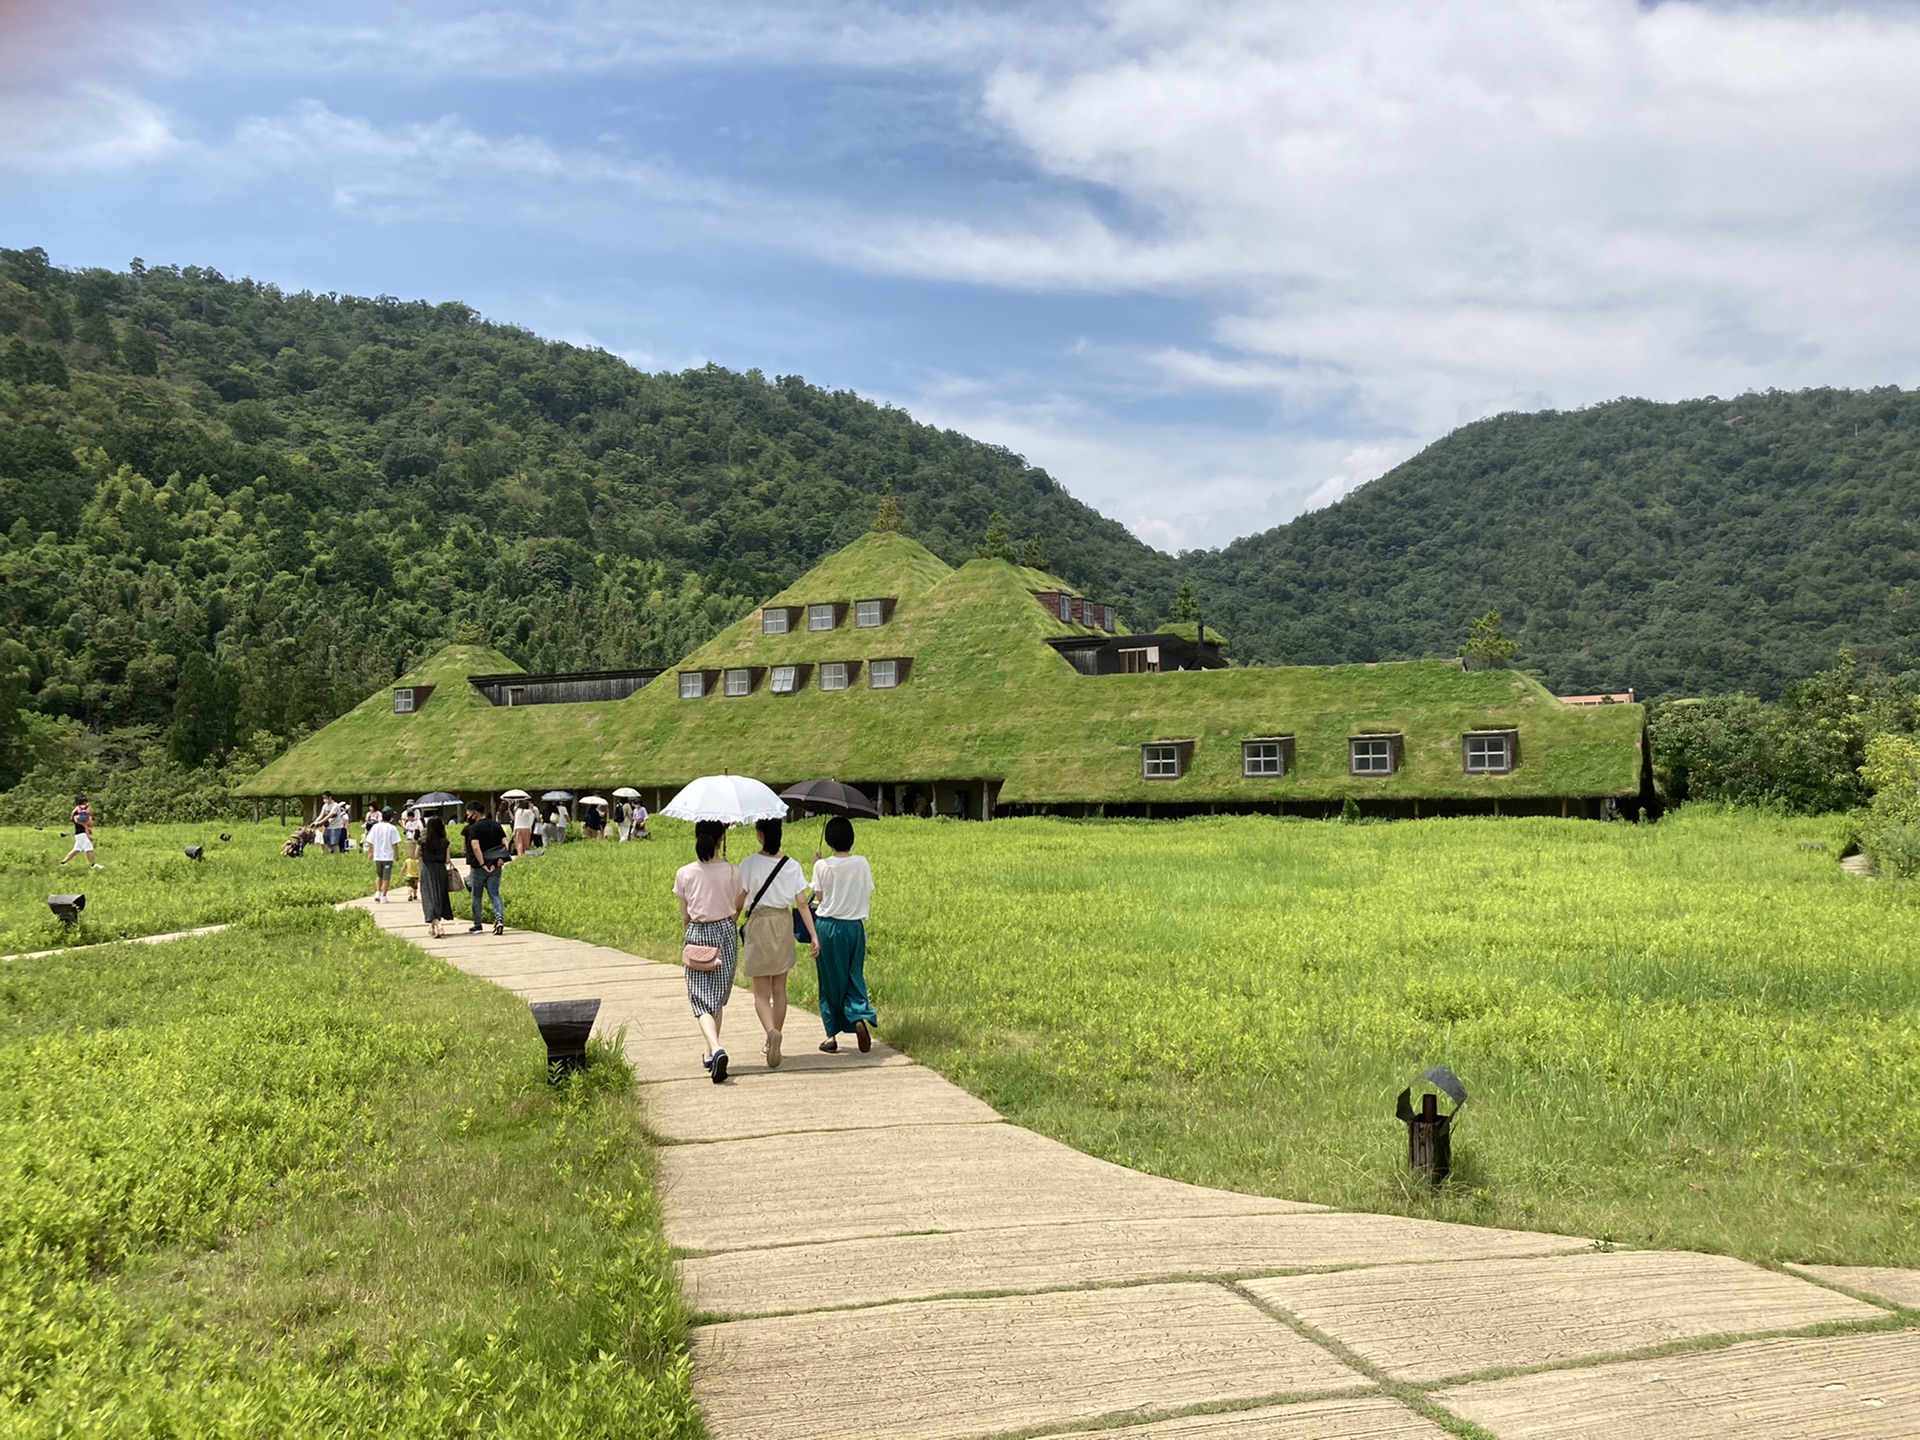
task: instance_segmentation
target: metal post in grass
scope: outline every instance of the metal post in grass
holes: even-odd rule
[[[61,923],[69,926],[77,923],[86,904],[85,894],[50,894],[47,898],[47,903],[50,910]]]
[[[1447,1180],[1451,1167],[1451,1122],[1466,1102],[1467,1093],[1463,1084],[1449,1068],[1437,1065],[1424,1072],[1416,1083],[1428,1084],[1445,1093],[1454,1101],[1452,1110],[1444,1115],[1438,1112],[1438,1096],[1430,1090],[1422,1095],[1419,1111],[1414,1110],[1411,1085],[1400,1092],[1396,1108],[1396,1117],[1408,1126],[1409,1164],[1414,1173],[1436,1186]]]
[[[529,1007],[548,1051],[550,1078],[558,1079],[567,1072],[584,1068],[586,1061],[586,1046],[601,1004],[600,998],[590,999],[532,1002]]]
[[[186,858],[195,861],[202,861],[204,853],[203,847],[199,845],[189,845],[183,848]]]

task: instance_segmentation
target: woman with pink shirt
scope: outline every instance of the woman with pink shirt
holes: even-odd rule
[[[746,897],[737,870],[720,857],[726,826],[719,821],[700,821],[695,824],[696,860],[677,871],[673,887],[685,925],[683,957],[687,993],[706,1048],[702,1063],[716,1085],[725,1081],[728,1059],[720,1040],[724,1011],[733,989],[738,953],[737,919]]]

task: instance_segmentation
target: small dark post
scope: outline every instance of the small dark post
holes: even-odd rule
[[[1409,1160],[1413,1172],[1437,1187],[1447,1179],[1451,1168],[1451,1122],[1466,1101],[1466,1088],[1451,1069],[1437,1065],[1423,1073],[1419,1080],[1447,1093],[1454,1102],[1453,1110],[1443,1116],[1438,1110],[1438,1096],[1431,1092],[1423,1094],[1418,1112],[1413,1109],[1411,1085],[1400,1093],[1396,1108],[1397,1119],[1408,1126]]]
[[[86,904],[85,894],[51,894],[46,898],[49,908],[57,919],[65,925],[71,925],[77,922]]]
[[[187,858],[196,861],[203,859],[203,847],[199,845],[189,845],[183,848]]]
[[[556,1079],[568,1071],[585,1068],[586,1046],[601,1004],[598,998],[577,1000],[531,1002],[530,1009],[547,1048],[551,1076]]]

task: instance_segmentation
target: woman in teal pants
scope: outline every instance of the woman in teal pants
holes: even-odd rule
[[[864,971],[866,947],[865,928],[874,887],[869,861],[851,853],[855,838],[853,826],[846,817],[833,817],[825,827],[825,840],[833,854],[822,859],[817,852],[811,884],[818,937],[817,970],[820,1011],[827,1036],[819,1049],[835,1054],[840,1033],[852,1031],[862,1053],[871,1051],[871,1031],[878,1019],[867,994]]]

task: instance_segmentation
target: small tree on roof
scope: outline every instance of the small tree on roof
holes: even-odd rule
[[[869,530],[873,533],[895,533],[902,530],[898,502],[893,490],[892,482],[889,478],[877,504],[875,514]]]
[[[1048,568],[1048,557],[1044,546],[1038,538],[1030,538],[1024,542],[1020,548],[1019,563],[1027,568],[1043,571]]]
[[[1172,603],[1169,614],[1171,619],[1177,621],[1199,620],[1201,614],[1201,609],[1192,580],[1183,580]]]
[[[975,548],[979,558],[1004,560],[1013,563],[1020,563],[1020,556],[1008,537],[1004,515],[996,510],[991,516],[983,542]]]
[[[1510,658],[1517,652],[1518,644],[1504,635],[1499,610],[1491,610],[1471,622],[1466,640],[1459,648],[1458,655],[1469,663],[1470,668],[1484,668],[1498,665]]]

